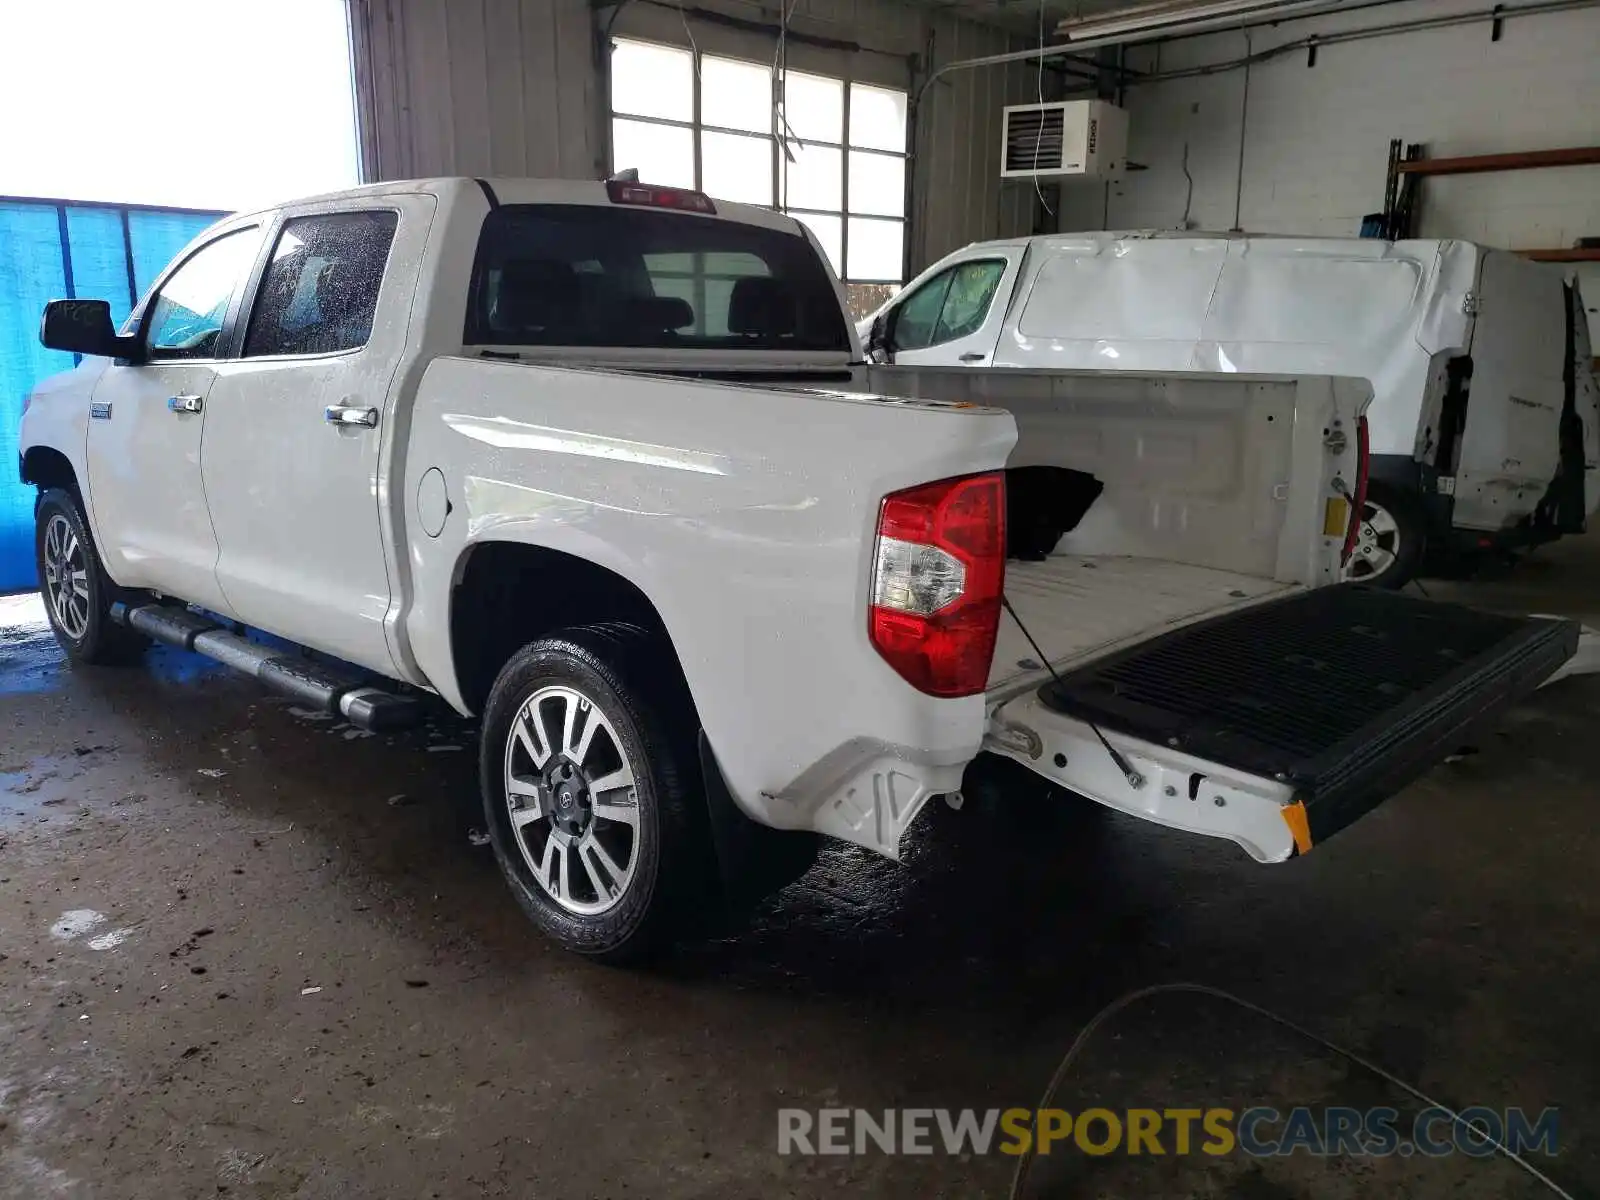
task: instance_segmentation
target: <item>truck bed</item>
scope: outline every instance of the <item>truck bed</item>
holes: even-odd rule
[[[1296,586],[1257,576],[1148,558],[1096,555],[1054,555],[1041,562],[1007,562],[1005,595],[1056,670],[1065,672],[1131,643],[1297,590]],[[990,694],[1044,673],[1038,657],[1011,615],[1002,614],[988,688]]]

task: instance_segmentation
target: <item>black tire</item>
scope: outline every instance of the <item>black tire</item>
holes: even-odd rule
[[[149,643],[141,634],[112,622],[108,614],[112,603],[123,595],[104,569],[76,494],[63,488],[48,488],[41,494],[36,509],[36,559],[41,593],[52,630],[70,662],[88,665],[127,664],[137,660]],[[60,569],[46,559],[61,552],[46,548],[65,532],[71,532],[71,560],[75,572],[82,571],[83,594],[68,613],[58,603],[52,581]]]
[[[529,644],[512,656],[500,672],[484,708],[479,769],[486,824],[498,863],[520,905],[537,926],[567,949],[608,964],[633,963],[669,942],[684,927],[697,899],[705,898],[714,873],[695,749],[693,707],[677,668],[648,631],[625,623],[573,627]],[[529,857],[539,857],[555,823],[551,816],[533,820],[520,831],[514,827],[506,779],[515,725],[534,696],[551,687],[568,688],[589,701],[615,732],[614,745],[634,774],[632,789],[623,789],[636,809],[630,876],[611,897],[593,897],[612,906],[594,915],[571,912],[540,883]],[[570,844],[562,854],[560,871],[570,870]]]
[[[1368,485],[1366,506],[1363,512],[1363,534],[1346,572],[1352,581],[1396,591],[1416,576],[1426,551],[1426,525],[1420,505],[1413,495],[1380,482],[1373,482]],[[1374,569],[1369,558],[1362,553],[1362,543],[1370,539],[1374,542],[1375,557],[1392,556],[1380,569]],[[1388,522],[1373,519],[1387,514]],[[1380,525],[1384,527],[1384,532],[1373,534]]]

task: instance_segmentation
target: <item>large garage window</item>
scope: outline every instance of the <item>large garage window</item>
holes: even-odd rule
[[[612,169],[638,168],[642,181],[701,189],[716,198],[778,208],[810,227],[851,292],[881,291],[904,280],[907,93],[873,84],[788,70],[775,90],[770,64],[725,58],[647,42],[616,40],[611,61]]]

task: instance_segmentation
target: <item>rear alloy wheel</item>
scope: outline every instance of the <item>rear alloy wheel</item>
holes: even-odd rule
[[[510,822],[519,852],[536,883],[560,909],[578,916],[596,916],[617,905],[634,878],[640,859],[640,813],[633,766],[610,719],[591,697],[572,687],[556,685],[540,688],[520,708],[505,746],[505,790]]]
[[[607,962],[635,961],[676,933],[699,886],[710,878],[708,846],[693,740],[693,708],[672,663],[647,630],[624,624],[596,624],[566,630],[523,647],[503,668],[485,705],[480,763],[486,822],[500,867],[522,907],[538,926],[568,949]]]
[[[1423,530],[1414,505],[1401,493],[1379,484],[1371,484],[1369,488],[1358,527],[1355,546],[1345,574],[1349,580],[1389,589],[1399,589],[1414,576],[1420,563],[1423,547]]]

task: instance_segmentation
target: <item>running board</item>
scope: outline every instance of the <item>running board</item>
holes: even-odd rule
[[[183,607],[150,604],[132,609],[118,601],[111,606],[110,618],[164,644],[205,655],[268,686],[308,708],[344,717],[357,727],[374,732],[385,732],[418,724],[423,716],[422,704],[414,697],[395,694],[370,684],[368,677],[352,669],[314,660],[251,641],[205,615]]]

